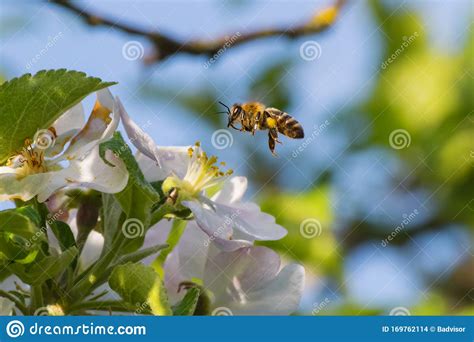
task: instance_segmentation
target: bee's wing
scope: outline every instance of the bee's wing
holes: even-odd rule
[[[304,137],[304,131],[300,123],[295,119],[287,113],[280,110],[276,108],[266,108],[265,112],[269,115],[268,116],[276,120],[276,127],[278,131],[284,135],[295,139],[299,139]]]

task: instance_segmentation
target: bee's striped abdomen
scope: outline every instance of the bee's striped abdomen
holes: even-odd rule
[[[275,108],[267,108],[266,111],[276,120],[277,124],[276,124],[278,131],[286,136],[291,137],[289,138],[299,139],[304,137],[304,133],[303,129],[301,125],[297,120],[287,113],[279,110]]]

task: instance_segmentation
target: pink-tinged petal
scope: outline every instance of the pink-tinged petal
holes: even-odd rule
[[[168,294],[172,302],[177,302],[185,293],[185,291],[178,292],[180,284],[184,281],[191,281],[195,279],[202,279],[204,274],[204,269],[208,255],[209,249],[207,242],[208,237],[198,227],[194,222],[190,222],[182,235],[179,243],[168,257],[165,263],[164,269],[165,273],[165,284],[168,290]]]
[[[206,265],[205,271],[204,284],[207,289],[211,290],[217,303],[237,302],[243,304],[248,302],[247,294],[251,291],[257,290],[265,286],[275,278],[280,268],[280,258],[278,254],[270,249],[265,247],[247,247],[231,252],[222,252],[209,259]]]
[[[246,177],[233,177],[224,183],[223,188],[213,197],[213,201],[220,203],[229,205],[237,202],[241,201],[247,189],[248,182]]]
[[[244,234],[256,240],[263,240],[267,241],[278,240],[284,237],[287,233],[286,229],[276,223],[274,217],[261,211],[258,205],[254,203],[236,203],[232,205],[226,205],[215,202],[214,207],[217,215],[230,218],[232,222],[232,227],[239,230]]]
[[[247,299],[246,303],[233,301],[231,302],[216,302],[214,306],[223,306],[227,307],[232,311],[234,315],[289,315],[295,312],[299,306],[304,288],[305,278],[305,270],[301,265],[295,264],[291,264],[284,267],[278,275],[271,281],[257,289],[250,289],[247,293]]]
[[[225,251],[234,251],[240,248],[252,245],[252,241],[240,240],[234,239],[232,227],[233,222],[230,216],[219,215],[212,209],[196,201],[183,201],[183,205],[189,208],[193,213],[197,224],[208,236],[208,244],[213,242],[221,249]]]
[[[279,272],[280,260],[278,254],[265,247],[249,247],[230,253],[222,253],[209,260],[206,266],[204,285],[215,295],[214,307],[225,307],[231,310],[234,315],[289,315],[298,309],[304,287],[304,268],[300,265],[294,264],[288,265]]]

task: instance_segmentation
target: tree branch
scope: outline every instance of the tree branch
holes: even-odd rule
[[[49,0],[53,3],[69,10],[75,13],[83,19],[91,26],[105,26],[113,28],[129,34],[139,36],[147,39],[154,45],[156,52],[146,58],[146,62],[151,63],[161,61],[174,54],[185,53],[195,55],[206,55],[210,57],[216,54],[222,49],[229,49],[244,43],[264,38],[279,36],[283,36],[292,39],[325,31],[332,25],[345,1],[346,0],[336,0],[334,5],[316,13],[310,20],[302,24],[286,28],[270,28],[241,34],[238,32],[224,36],[220,38],[212,40],[199,40],[181,41],[155,31],[148,31],[134,26],[130,24],[120,23],[113,19],[94,14],[67,0]],[[231,41],[228,37],[232,37]]]

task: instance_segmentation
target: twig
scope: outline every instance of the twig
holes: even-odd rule
[[[264,38],[279,36],[284,36],[291,39],[322,32],[329,28],[337,15],[345,0],[337,0],[333,6],[315,14],[311,20],[302,24],[286,28],[270,28],[242,34],[238,32],[213,40],[199,40],[181,41],[155,31],[149,31],[134,26],[130,24],[120,23],[113,19],[94,14],[72,3],[68,0],[51,0],[49,1],[75,13],[81,17],[91,26],[104,26],[111,27],[129,34],[140,36],[147,39],[152,42],[157,52],[146,58],[147,62],[151,63],[163,60],[173,54],[184,53],[195,55],[203,55],[212,56],[218,53],[220,49],[229,49],[244,43]],[[228,37],[233,37],[231,42]]]

